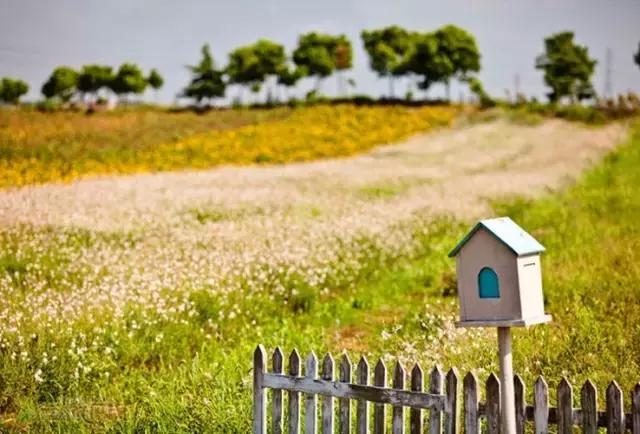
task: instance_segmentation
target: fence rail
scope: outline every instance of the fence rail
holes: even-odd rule
[[[480,402],[480,384],[476,376],[470,372],[463,378],[461,391],[458,371],[454,367],[445,374],[437,366],[429,372],[427,391],[423,385],[423,369],[416,363],[408,376],[400,362],[396,362],[388,388],[387,369],[383,361],[379,360],[374,367],[372,385],[369,363],[365,357],[361,357],[352,376],[353,365],[346,354],[340,358],[338,377],[336,379],[334,358],[328,353],[322,360],[321,373],[318,377],[318,359],[312,351],[305,361],[304,376],[301,371],[302,360],[296,349],[289,355],[288,374],[284,374],[284,355],[277,347],[271,357],[271,373],[267,370],[268,359],[264,347],[260,344],[254,352],[254,411],[253,434],[267,434],[267,390],[271,388],[271,405],[270,423],[272,434],[297,434],[301,432],[301,394],[304,394],[304,434],[316,434],[321,426],[322,433],[359,434],[379,434],[386,433],[389,421],[392,434],[404,434],[408,424],[410,434],[457,434],[463,426],[465,434],[480,434],[482,421],[486,423],[483,432],[490,434],[500,434],[500,381],[494,374],[490,374],[485,383],[485,402]],[[517,434],[523,434],[530,421],[535,434],[548,434],[551,425],[557,425],[557,434],[573,434],[575,426],[586,434],[597,434],[599,428],[606,428],[607,434],[640,433],[640,383],[631,390],[630,413],[624,413],[623,392],[614,380],[606,388],[605,411],[599,411],[597,389],[588,379],[580,390],[580,408],[574,408],[573,387],[564,377],[557,387],[557,407],[549,407],[549,389],[544,379],[540,376],[533,385],[533,403],[527,404],[525,384],[517,374],[514,379]],[[352,399],[356,402],[355,421],[352,420]],[[284,391],[287,397],[288,411],[285,419]],[[318,396],[321,396],[321,410],[319,415]],[[391,406],[391,415],[387,414],[387,406]],[[409,408],[409,416],[405,417],[405,408]]]

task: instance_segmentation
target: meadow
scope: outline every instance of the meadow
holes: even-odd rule
[[[183,122],[184,137],[174,138],[149,126],[192,115],[142,113],[156,120],[136,122],[141,144],[134,160],[120,152],[133,132],[122,114],[99,114],[94,118],[68,114],[71,133],[31,114],[9,113],[3,125],[28,125],[24,131],[36,131],[40,121],[51,128],[39,140],[6,127],[1,132],[5,168],[19,161],[24,169],[2,177],[6,191],[0,193],[0,323],[0,422],[4,430],[40,432],[248,432],[251,420],[251,354],[257,343],[305,351],[364,354],[473,370],[481,377],[496,369],[494,332],[454,328],[457,311],[454,265],[445,255],[478,215],[509,215],[548,247],[543,262],[547,311],[555,317],[552,325],[515,332],[515,366],[528,383],[539,373],[556,382],[564,375],[576,382],[591,378],[601,387],[615,377],[626,390],[637,381],[640,356],[639,304],[640,200],[640,125],[629,125],[629,139],[611,151],[627,130],[618,124],[593,127],[543,120],[532,126],[501,120],[449,128],[396,145],[372,149],[377,145],[402,141],[412,134],[452,124],[456,111],[446,108],[317,107],[264,113],[257,111],[212,113]],[[62,161],[63,143],[71,143],[77,171],[40,174],[40,167]],[[223,165],[219,170],[143,174],[164,169],[203,168]],[[80,182],[16,188],[21,185],[83,178]],[[99,165],[90,150],[105,148],[110,156]],[[139,173],[133,177],[87,177],[112,173]],[[580,175],[581,170],[607,151],[606,158]],[[481,150],[486,158],[467,158],[471,149]],[[348,159],[310,161],[337,155]]]

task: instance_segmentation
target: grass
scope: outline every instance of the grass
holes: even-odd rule
[[[8,348],[0,352],[0,418],[5,430],[41,432],[248,432],[251,420],[251,356],[257,342],[271,348],[280,344],[286,352],[297,346],[302,353],[349,350],[353,356],[413,361],[475,371],[483,378],[497,368],[495,332],[488,330],[455,329],[452,324],[457,315],[454,264],[445,254],[465,232],[469,225],[449,219],[417,223],[412,236],[422,246],[413,257],[384,257],[367,238],[359,241],[371,253],[354,280],[334,280],[330,293],[299,284],[293,275],[283,293],[266,290],[255,294],[238,293],[223,300],[205,289],[191,291],[191,299],[198,314],[169,322],[160,317],[144,319],[154,327],[139,329],[132,326],[136,313],[132,312],[127,326],[114,325],[115,329],[97,330],[90,323],[73,325],[73,346],[67,330],[33,330],[36,337],[21,345],[31,359],[12,358]],[[595,380],[601,394],[609,380],[616,378],[626,393],[638,379],[640,356],[640,198],[640,125],[635,126],[632,138],[569,188],[534,201],[508,197],[495,202],[495,213],[512,217],[548,247],[543,259],[546,310],[554,316],[553,324],[516,331],[514,341],[515,367],[528,384],[539,374],[544,374],[553,388],[563,375],[576,385],[588,378]],[[59,235],[53,228],[52,239],[50,252],[32,252],[54,288],[73,276],[63,276],[66,249],[80,249],[98,235],[77,231]],[[13,254],[32,229],[26,228],[23,236],[0,238],[0,275],[19,279],[27,265]],[[44,346],[48,349],[47,382],[34,382],[33,358],[41,358]],[[89,373],[73,382],[73,372],[81,361],[83,366],[99,366],[100,375]],[[213,210],[194,210],[203,220],[228,218]],[[220,304],[237,305],[237,314],[221,316]],[[364,192],[376,198],[392,196],[394,191]],[[125,235],[112,237],[111,243],[131,243]],[[115,355],[105,356],[104,348],[111,347]]]
[[[241,109],[212,111],[200,116],[189,112],[173,113],[150,109],[125,110],[87,115],[71,112],[42,113],[31,110],[0,110],[0,188],[13,187],[53,181],[70,181],[81,177],[113,173],[122,174],[183,169],[203,169],[226,164],[274,164],[350,155],[367,150],[377,145],[401,140],[414,133],[449,124],[458,110],[450,107],[357,107],[352,104],[291,109],[253,110]]]

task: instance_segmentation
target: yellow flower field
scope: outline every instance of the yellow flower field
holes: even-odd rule
[[[225,164],[245,164],[282,163],[332,157],[349,156],[376,146],[401,140],[412,134],[435,127],[450,124],[458,109],[447,107],[358,107],[350,105],[341,105],[269,111],[220,111],[204,115],[213,119],[210,127],[195,115],[193,129],[185,128],[188,119],[177,124],[174,117],[179,115],[167,113],[156,114],[153,122],[134,118],[140,113],[132,112],[111,122],[108,114],[98,114],[92,121],[91,131],[81,134],[74,127],[74,115],[81,130],[86,128],[86,116],[78,114],[68,115],[63,122],[56,123],[32,115],[26,123],[15,119],[21,113],[11,113],[12,119],[1,119],[9,115],[0,113],[0,183],[0,187],[12,187],[52,181],[69,181],[83,176],[116,173],[120,174],[172,170],[187,168],[202,169]],[[215,124],[218,117],[226,118],[222,125]],[[106,143],[101,141],[100,132],[104,133]],[[170,134],[172,122],[176,133]],[[160,133],[149,130],[154,128],[161,129]],[[107,136],[113,130],[118,133]]]

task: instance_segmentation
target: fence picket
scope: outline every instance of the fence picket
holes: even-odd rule
[[[514,375],[514,380],[515,411],[516,433],[519,434],[524,434],[525,430],[526,418],[526,407],[525,392],[526,390],[524,382],[519,375]]]
[[[273,389],[272,394],[272,428],[273,434],[282,434],[283,430],[283,397],[282,399],[283,393],[281,389]],[[276,347],[272,356],[272,363],[273,373],[278,374],[283,374],[283,354],[280,348]]]
[[[392,413],[392,434],[404,434],[404,406],[394,406]],[[401,363],[397,361],[394,369],[393,388],[401,390],[405,388],[405,379],[406,373],[404,368]]]
[[[385,406],[381,403],[374,404],[373,417],[373,430],[374,434],[384,434],[385,414]],[[382,387],[386,387],[386,366],[381,358],[379,359],[374,369],[374,378],[373,382],[374,386]]]
[[[616,382],[612,381],[606,389],[606,405],[607,427],[607,434],[623,434],[625,429],[623,403],[623,398],[621,390]]]
[[[422,410],[421,409],[411,408],[410,411],[410,434],[423,434]],[[423,372],[419,364],[417,362],[413,368],[411,372],[411,390],[413,391],[422,392],[423,388]]]
[[[334,399],[330,396],[322,396],[322,430],[323,434],[333,434],[334,426]],[[322,380],[333,381],[334,377],[334,360],[330,353],[327,353],[323,359]]]
[[[446,375],[446,396],[447,402],[445,414],[444,433],[447,434],[457,434],[458,403],[458,374],[456,368],[451,368]]]
[[[598,419],[597,404],[597,391],[594,384],[590,380],[586,380],[581,390],[582,425],[583,429],[583,434],[597,434],[598,430],[598,424],[597,417]]]
[[[558,408],[557,412],[558,416],[558,434],[573,434],[573,397],[572,387],[566,378],[562,378],[558,386],[557,393],[557,402]]]
[[[631,420],[632,426],[632,434],[640,434],[640,383],[637,383],[634,387],[631,392],[631,412],[632,416]]]
[[[299,392],[293,391],[288,391],[289,409],[289,427],[288,434],[298,434],[300,430],[300,396]],[[301,359],[297,350],[293,349],[289,358],[289,375],[296,377],[300,376],[301,366]]]
[[[349,398],[340,398],[340,434],[351,434],[351,404]],[[351,362],[346,352],[342,357],[340,368],[340,381],[346,383],[351,383],[351,369],[352,367]]]
[[[549,408],[548,385],[542,376],[539,376],[534,384],[534,416],[535,434],[548,434]]]
[[[436,365],[432,370],[430,374],[430,385],[429,392],[435,394],[442,394],[443,386],[443,373],[441,369]],[[442,413],[443,412],[431,409],[429,413],[429,434],[442,434]]]
[[[480,434],[479,416],[478,412],[479,408],[479,393],[476,376],[470,371],[463,379],[463,397],[464,419],[464,434]]]
[[[253,434],[266,434],[266,428],[267,422],[266,418],[267,404],[265,389],[263,385],[264,374],[266,373],[266,365],[267,359],[265,350],[262,345],[258,345],[255,350],[254,354],[253,385],[254,398],[253,417]]]
[[[368,434],[368,402],[365,400],[358,400],[356,412],[357,426],[357,434]],[[363,356],[358,364],[357,371],[357,383],[361,385],[369,385],[369,366],[365,357]]]
[[[491,372],[486,382],[486,405],[485,407],[487,423],[487,434],[500,434],[500,405],[501,399],[500,382],[496,375]]]
[[[305,401],[305,434],[317,434],[317,394],[306,394]],[[309,353],[309,354],[306,360],[305,373],[305,377],[315,379],[317,376],[317,364],[318,366],[317,357],[313,351]]]

